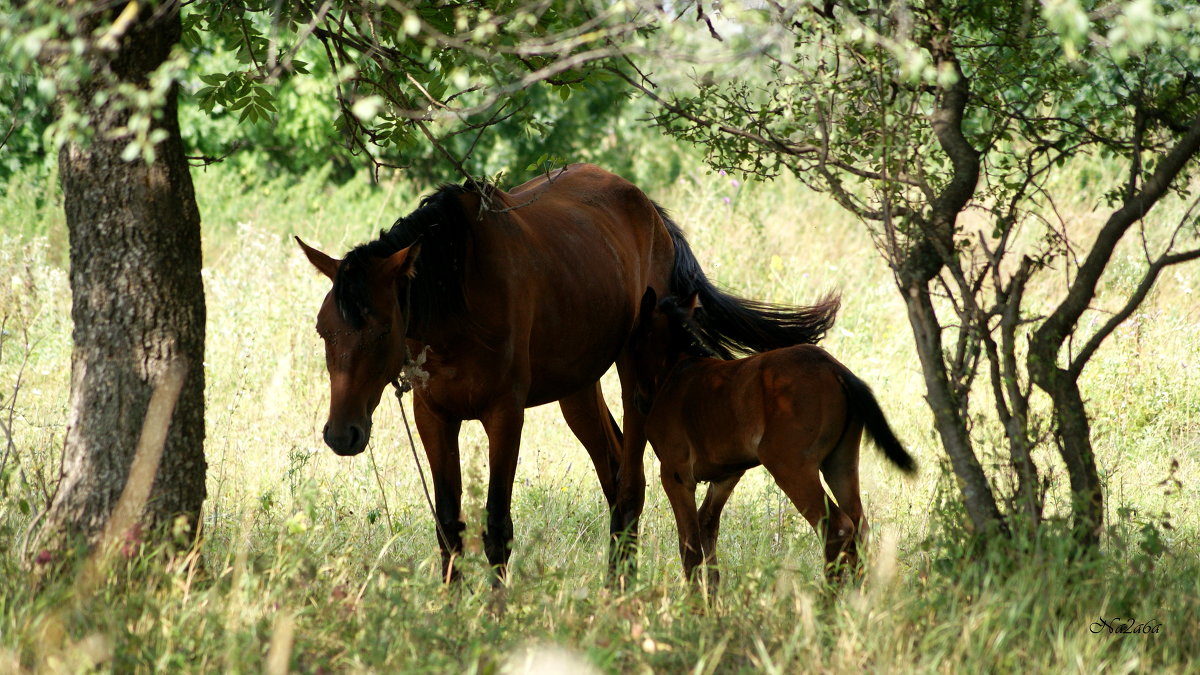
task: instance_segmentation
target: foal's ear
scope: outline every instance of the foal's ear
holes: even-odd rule
[[[402,276],[410,279],[415,276],[415,263],[419,256],[421,244],[418,242],[391,255],[387,260],[385,269],[389,275],[393,275],[398,279]]]
[[[333,282],[335,278],[340,261],[308,245],[297,236],[294,236],[296,241],[314,267]]]
[[[656,293],[652,287],[647,287],[640,302],[639,317],[643,320],[647,319],[657,306],[657,297]]]
[[[642,297],[638,314],[635,320],[634,331],[635,335],[640,336],[644,331],[648,330],[653,313],[656,309],[657,305],[657,295],[653,288],[648,286]]]
[[[699,291],[694,291],[682,301],[679,306],[685,310],[688,317],[692,317],[696,309],[700,306],[698,297]]]

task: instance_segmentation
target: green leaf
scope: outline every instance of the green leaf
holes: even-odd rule
[[[141,153],[141,146],[136,139],[129,142],[123,149],[121,155],[121,159],[126,162],[131,162],[137,158]]]

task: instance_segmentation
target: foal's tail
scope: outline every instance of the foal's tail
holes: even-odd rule
[[[913,473],[916,469],[915,460],[903,447],[894,434],[869,386],[847,369],[843,368],[841,375],[842,384],[848,399],[851,412],[861,420],[869,436],[889,460],[906,473]]]
[[[662,207],[654,204],[673,241],[675,250],[674,266],[670,281],[670,293],[682,299],[696,292],[701,303],[694,316],[705,340],[725,358],[731,358],[735,352],[760,352],[800,344],[814,344],[821,340],[834,323],[841,300],[833,293],[812,306],[787,306],[748,300],[722,291],[709,281],[695,257],[681,230]]]

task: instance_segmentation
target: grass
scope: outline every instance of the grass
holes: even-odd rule
[[[18,561],[20,538],[53,485],[68,411],[70,324],[62,216],[54,192],[33,175],[15,179],[0,207],[0,316],[5,320],[0,364],[0,416],[14,439],[0,479],[0,672],[86,672],[517,672],[533,661],[559,672],[958,672],[962,671],[1185,672],[1200,654],[1200,565],[1196,557],[1200,399],[1199,274],[1195,265],[1170,271],[1147,305],[1100,350],[1085,379],[1100,467],[1108,485],[1109,526],[1100,557],[1072,561],[1051,528],[1021,552],[969,549],[954,489],[941,464],[903,304],[866,234],[828,201],[789,181],[746,185],[700,171],[652,191],[685,228],[708,273],[749,297],[804,303],[833,288],[844,293],[844,310],[825,346],[875,388],[897,432],[923,464],[919,478],[906,480],[865,447],[862,482],[873,533],[868,580],[832,599],[821,587],[817,539],[762,470],[748,474],[726,510],[721,547],[724,582],[717,606],[703,609],[681,580],[673,522],[651,462],[637,586],[615,594],[603,584],[608,515],[587,458],[552,405],[529,411],[515,490],[512,583],[502,596],[489,590],[479,535],[486,484],[486,443],[479,425],[467,423],[462,441],[467,529],[466,582],[452,589],[438,583],[434,529],[393,399],[387,397],[377,413],[370,452],[353,459],[336,458],[320,441],[329,387],[313,320],[326,286],[289,239],[293,233],[332,251],[345,250],[411,209],[424,188],[401,181],[330,187],[321,176],[268,182],[218,167],[195,175],[203,215],[208,326],[208,492],[202,549],[187,559],[150,558],[83,593],[66,583],[34,594]],[[1150,621],[1156,634],[1109,635],[1099,620]],[[1060,510],[1066,494],[1064,473],[1052,471],[1052,508]],[[1083,202],[1072,206],[1081,230],[1095,227]],[[618,390],[611,378],[604,384],[611,401]],[[976,426],[986,448],[987,424]]]

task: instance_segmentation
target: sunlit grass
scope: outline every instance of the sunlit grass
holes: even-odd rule
[[[366,239],[412,208],[424,189],[401,181],[328,187],[321,176],[263,183],[216,166],[195,176],[203,215],[208,338],[206,357],[208,490],[200,558],[118,574],[86,598],[58,586],[34,596],[18,563],[19,542],[57,473],[66,416],[70,355],[69,299],[61,223],[52,194],[31,180],[6,214],[44,219],[0,234],[0,316],[5,320],[0,366],[0,417],[14,429],[0,505],[0,670],[253,672],[265,669],[272,650],[298,672],[363,671],[493,672],[531,647],[557,645],[609,672],[1100,671],[1186,671],[1200,641],[1200,564],[1196,561],[1200,393],[1200,276],[1195,265],[1170,271],[1148,303],[1099,353],[1084,377],[1097,453],[1108,488],[1110,531],[1101,560],[1071,562],[1051,535],[1037,541],[1021,566],[973,564],[952,531],[956,510],[954,486],[943,475],[903,304],[868,235],[826,199],[790,181],[749,185],[700,170],[651,191],[684,228],[710,277],[746,296],[790,303],[810,302],[832,289],[843,293],[844,310],[824,346],[874,387],[898,435],[922,462],[920,477],[906,481],[869,447],[863,449],[864,499],[873,530],[868,581],[832,600],[821,590],[817,539],[763,471],[750,472],[725,510],[721,543],[724,583],[717,606],[705,610],[681,579],[673,522],[650,459],[638,583],[619,595],[605,588],[607,514],[590,462],[552,405],[528,411],[515,491],[512,583],[502,598],[490,591],[479,537],[487,477],[486,442],[478,423],[465,424],[462,441],[467,549],[462,587],[445,589],[438,581],[434,528],[413,457],[391,394],[377,410],[370,452],[353,459],[337,458],[320,441],[329,396],[321,345],[312,325],[328,282],[313,271],[291,240],[293,233],[336,253]],[[1093,634],[1093,623],[1116,616],[1161,622],[1157,635]],[[1059,513],[1067,493],[1063,471],[1052,472],[1052,513]],[[604,390],[618,413],[616,381],[609,375]],[[1097,227],[1077,203],[1078,228]],[[1045,449],[1042,467],[1057,466],[1052,447]]]

